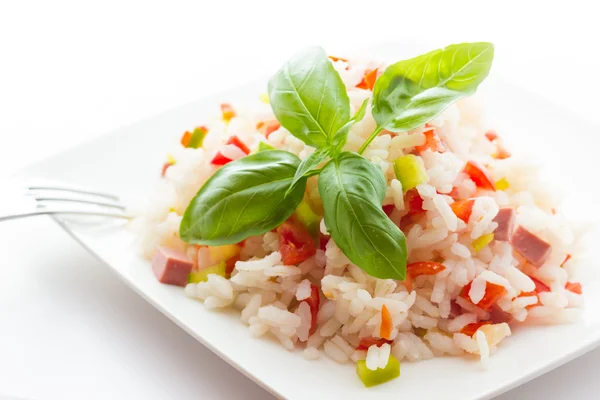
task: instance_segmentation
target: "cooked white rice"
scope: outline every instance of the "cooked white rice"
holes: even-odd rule
[[[576,317],[575,307],[581,305],[581,296],[565,289],[574,260],[569,261],[569,268],[561,268],[562,261],[575,250],[575,236],[559,212],[556,198],[545,192],[529,191],[530,187],[539,186],[537,172],[515,156],[504,159],[495,159],[496,145],[484,136],[488,129],[477,99],[467,98],[452,106],[430,123],[450,151],[439,153],[426,150],[419,156],[429,180],[417,187],[425,213],[405,231],[410,262],[437,260],[445,266],[445,270],[434,276],[415,277],[410,288],[400,282],[373,278],[351,263],[332,240],[314,256],[297,266],[283,266],[278,249],[278,235],[272,232],[247,240],[230,279],[211,274],[206,282],[187,285],[185,293],[204,302],[204,306],[211,309],[234,307],[240,310],[240,318],[254,337],[271,336],[288,349],[303,348],[306,359],[317,359],[323,354],[341,364],[365,359],[368,369],[383,368],[391,353],[400,360],[417,361],[443,355],[462,356],[476,354],[485,366],[498,345],[511,332],[508,323],[487,324],[472,335],[461,333],[465,326],[491,318],[490,312],[477,306],[486,294],[486,285],[491,283],[506,288],[506,293],[496,304],[507,320],[513,317],[515,323],[529,319],[541,323],[566,322]],[[236,104],[237,115],[228,125],[219,120],[201,122],[210,128],[202,149],[174,148],[171,154],[176,163],[168,168],[146,210],[133,223],[139,233],[142,252],[149,258],[159,246],[184,250],[193,261],[207,257],[206,248],[188,245],[179,239],[178,230],[183,212],[200,187],[218,169],[209,162],[216,150],[235,160],[244,155],[236,146],[223,146],[228,137],[236,135],[252,149],[261,139],[276,148],[289,151],[303,159],[314,151],[281,127],[267,139],[254,128],[260,120],[275,119],[269,106],[260,102],[257,95],[257,103],[248,109]],[[394,205],[392,219],[396,224],[410,211],[392,167],[394,160],[425,142],[424,128],[395,135],[384,130],[363,155],[382,167],[389,186],[383,205]],[[493,221],[499,209],[512,206],[516,211],[516,222],[551,244],[552,255],[539,269],[526,264],[509,243],[494,241],[476,253],[473,241],[494,231],[498,224]],[[369,91],[355,88],[367,65],[357,62],[346,69],[346,63],[334,62],[345,84],[354,110],[370,95]],[[485,165],[495,181],[504,180],[511,186],[497,192],[480,190],[462,171],[469,159]],[[391,344],[373,345],[366,351],[356,349],[363,337],[380,338],[381,310],[384,303],[392,316]],[[367,108],[367,116],[350,131],[346,149],[356,151],[376,125]],[[454,201],[450,194],[454,189],[461,198],[476,198],[469,221],[464,222],[455,215],[450,206]],[[311,283],[320,287],[321,304],[315,333],[310,335],[311,313],[305,300],[311,296]],[[316,184],[316,176],[308,181],[308,197],[319,209],[320,200]],[[534,294],[535,284],[531,277],[543,282],[552,291]],[[464,287],[471,283],[467,296],[461,296]],[[321,221],[320,232],[327,235],[326,225]]]

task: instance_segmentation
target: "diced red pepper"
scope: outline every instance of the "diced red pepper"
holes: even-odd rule
[[[465,200],[462,200],[454,202],[450,206],[455,215],[466,223],[468,223],[470,217],[472,212],[473,207],[475,200],[473,199],[469,199]]]
[[[537,296],[538,298],[537,302],[538,303],[527,306],[526,305],[526,309],[529,309],[541,304],[538,294],[544,292],[549,292],[550,288],[545,284],[537,279],[531,276],[529,276],[535,284],[535,288],[534,291],[528,292],[524,292],[520,293],[517,297],[522,297]]]
[[[491,324],[491,321],[477,321],[479,322],[472,323],[465,326],[464,326],[460,332],[468,336],[472,337],[480,327],[486,325]]]
[[[180,142],[183,147],[187,147],[192,137],[192,133],[186,130],[181,138]]]
[[[415,147],[415,152],[420,153],[428,149],[434,152],[438,152],[442,153],[446,151],[446,149],[441,140],[435,131],[435,129],[429,129],[422,133],[425,135],[425,144]]]
[[[390,313],[385,304],[383,304],[381,308],[381,318],[380,333],[380,337],[386,339],[390,339],[391,334],[393,327],[392,318]]]
[[[256,128],[256,129],[268,138],[271,133],[279,129],[281,125],[280,124],[277,120],[270,120],[268,121],[261,121],[257,123]]]
[[[172,162],[167,162],[163,164],[161,172],[161,176],[164,177],[166,174],[167,169],[171,166],[174,165]]]
[[[320,303],[320,299],[319,288],[311,283],[311,293],[310,297],[304,300],[308,305],[310,309],[311,313],[311,327],[309,331],[309,336],[315,333],[317,326],[317,319],[319,308]]]
[[[230,137],[226,143],[228,145],[233,145],[237,147],[241,150],[246,154],[250,154],[250,150],[236,135]],[[217,165],[224,165],[232,161],[234,161],[225,156],[219,151],[215,156],[211,162],[212,164]]]
[[[325,236],[327,235],[320,234],[319,237],[319,248],[324,251],[326,250],[326,246],[330,239],[330,236]]]
[[[401,282],[408,292],[412,292],[412,276],[408,273],[407,273],[404,281]]]
[[[387,216],[390,216],[393,211],[394,211],[395,207],[394,203],[389,205],[383,205],[382,208],[384,212]]]
[[[236,256],[231,258],[226,261],[226,270],[225,268],[226,276],[229,277],[230,277],[235,267],[236,262],[240,261],[240,256],[238,255]]]
[[[361,338],[359,345],[356,348],[356,350],[366,351],[373,345],[375,345],[379,347],[386,343],[390,344],[394,342],[393,341],[388,339],[380,338],[368,337],[364,337],[366,338]]]
[[[417,262],[411,263],[407,265],[407,274],[414,278],[421,275],[435,275],[440,272],[447,268],[442,264],[438,262],[430,261],[424,261],[422,262]]]
[[[230,104],[226,103],[224,103],[220,105],[222,115],[222,119],[226,122],[229,122],[232,118],[236,116],[236,114],[233,108]]]
[[[375,70],[366,70],[362,81],[355,87],[368,90],[373,90],[374,85],[377,78],[378,69],[373,69]]]
[[[580,283],[578,282],[567,282],[565,286],[565,289],[574,293],[581,295],[582,293],[582,288]]]
[[[485,294],[481,301],[475,305],[480,308],[487,311],[496,303],[496,301],[506,294],[507,292],[504,286],[498,285],[490,282],[486,282]],[[464,299],[472,303],[469,294],[472,282],[469,282],[463,289],[460,294]]]
[[[508,158],[511,156],[511,153],[505,149],[502,145],[498,143],[497,145],[497,149],[496,153],[492,155],[495,159],[500,159],[500,160]]]
[[[316,254],[316,248],[314,242],[309,232],[300,224],[295,224],[288,220],[277,228],[277,232],[279,236],[279,249],[284,265],[296,265]]]
[[[488,172],[484,167],[477,163],[473,161],[468,161],[465,166],[464,171],[469,177],[476,185],[478,187],[486,190],[490,190],[494,191],[496,190],[494,182]]]
[[[425,212],[423,208],[423,200],[416,189],[408,190],[404,196],[404,203],[408,206],[409,214],[415,214]]]

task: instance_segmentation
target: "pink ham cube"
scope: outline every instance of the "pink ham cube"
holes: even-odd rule
[[[152,259],[152,268],[157,278],[161,283],[182,286],[182,287],[186,285],[188,280],[188,276],[192,269],[193,264],[183,252],[178,251],[163,247],[159,247],[154,255]]]
[[[513,229],[515,220],[516,213],[514,209],[510,208],[501,208],[493,221],[498,223],[498,227],[494,230],[494,239],[498,241],[509,241],[512,234]]]
[[[551,251],[551,245],[542,239],[530,232],[522,226],[519,225],[511,238],[511,243],[514,249],[530,263],[537,267],[541,267],[549,258]]]

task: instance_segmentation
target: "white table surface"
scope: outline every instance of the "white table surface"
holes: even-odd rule
[[[507,0],[488,10],[485,2],[417,2],[413,5],[370,0],[366,2],[297,0],[293,2],[237,1],[207,3],[102,1],[94,2],[0,2],[0,178],[31,163],[93,137],[211,93],[267,74],[289,55],[309,43],[346,48],[400,36],[423,37],[440,45],[461,41],[488,40],[498,45],[494,71],[586,118],[597,122],[600,61],[596,43],[600,30],[593,8],[574,1],[555,6],[547,2],[541,7]],[[0,396],[34,399],[242,399],[270,399],[265,391],[224,362],[136,295],[47,218],[0,223]],[[503,395],[497,399],[594,399],[600,397],[600,383],[596,372],[600,365],[600,349],[596,350]]]

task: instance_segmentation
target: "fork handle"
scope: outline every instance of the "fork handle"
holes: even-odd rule
[[[7,215],[0,215],[0,222],[8,220],[37,216],[42,215],[75,215],[98,216],[105,217],[126,219],[130,219],[131,217],[122,213],[113,212],[91,211],[84,211],[62,210],[38,210],[36,211],[19,213],[15,214]]]

